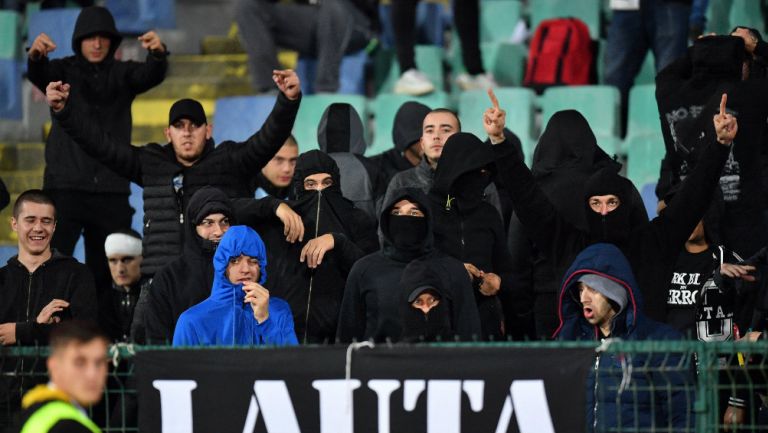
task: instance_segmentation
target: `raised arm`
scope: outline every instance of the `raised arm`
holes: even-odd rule
[[[54,51],[57,47],[55,43],[49,36],[44,33],[40,33],[33,42],[28,51],[27,66],[27,78],[38,88],[44,93],[49,82],[56,81],[65,79],[61,61],[51,62],[48,57],[49,53]]]
[[[143,93],[162,82],[165,77],[167,69],[167,56],[168,54],[164,45],[156,32],[150,31],[138,37],[142,45],[148,51],[145,63],[131,62],[129,64],[130,69],[127,78],[127,84],[135,94]]]
[[[54,118],[57,119],[63,129],[86,153],[117,173],[139,185],[143,185],[140,157],[140,149],[125,143],[117,143],[108,131],[102,130],[102,125],[98,122],[94,122],[87,116],[82,113],[82,107],[77,107],[75,103],[68,102],[70,86],[60,81],[48,83],[46,90],[46,97]]]

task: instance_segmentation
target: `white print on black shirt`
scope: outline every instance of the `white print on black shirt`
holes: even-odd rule
[[[697,307],[697,335],[699,340],[707,342],[716,341],[726,341],[732,339],[733,327],[733,317],[732,300],[725,296],[719,287],[716,286],[712,278],[709,278],[701,290],[701,302]]]
[[[698,292],[698,288],[700,285],[700,273],[680,273],[677,272],[673,273],[672,284],[679,287],[669,289],[667,304],[670,305],[695,305]],[[689,286],[694,286],[693,290],[689,289]]]
[[[734,159],[734,149],[737,143],[734,141],[731,146],[729,156],[720,177],[720,186],[723,194],[723,198],[726,203],[731,202],[736,202],[739,198],[740,192],[740,164]]]

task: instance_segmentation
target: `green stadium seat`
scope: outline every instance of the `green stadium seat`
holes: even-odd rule
[[[655,78],[656,74],[655,65],[655,58],[651,50],[649,50],[646,55],[644,61],[638,74],[635,79],[634,84],[635,85],[655,84]]]
[[[297,141],[300,151],[304,152],[318,148],[317,133],[318,125],[326,108],[333,103],[347,103],[353,106],[363,120],[364,128],[367,123],[367,117],[366,100],[364,96],[358,95],[324,94],[311,95],[303,96],[293,129],[293,134]]]
[[[535,94],[531,89],[515,87],[517,88],[498,88],[494,90],[502,109],[506,111],[507,127],[520,138],[525,156],[528,162],[532,161],[533,147],[535,143],[534,118],[535,111],[534,106]],[[484,140],[486,135],[483,125],[482,117],[485,110],[492,106],[486,91],[481,90],[463,92],[459,98],[459,112],[463,131],[472,133]]]
[[[425,74],[435,85],[438,90],[442,88],[444,79],[443,66],[443,58],[444,48],[430,45],[417,45],[415,49],[416,64],[419,70]],[[392,93],[395,83],[400,75],[399,65],[393,52],[385,50],[380,50],[381,52],[376,60],[377,64],[375,69],[378,76],[376,79],[376,94]]]
[[[720,34],[728,33],[731,29],[729,19],[730,11],[733,1],[734,0],[718,0],[716,1],[709,1],[706,13],[706,25],[705,32],[714,32]]]
[[[506,42],[481,42],[481,49],[484,69],[493,74],[496,81],[500,86],[517,86],[522,85],[524,74],[525,64],[528,52],[527,48],[523,45]],[[452,62],[454,77],[461,73],[466,72],[461,56],[461,50],[459,44],[455,44],[452,56]]]
[[[517,23],[521,17],[522,3],[518,0],[485,0],[480,2],[480,38],[481,42],[500,42],[509,41]]]
[[[554,18],[563,17],[573,17],[581,19],[589,28],[592,39],[598,39],[600,35],[601,14],[602,0],[529,0],[529,9],[531,20],[531,28],[534,32],[536,28],[543,20]]]
[[[655,97],[655,84],[647,84],[645,85],[635,85],[630,91],[629,97],[627,137],[650,134],[660,133],[660,123],[658,109]]]
[[[375,128],[373,144],[366,153],[370,156],[389,150],[393,147],[392,136],[392,131],[395,115],[398,109],[407,101],[418,101],[432,108],[444,108],[449,107],[449,98],[447,94],[443,92],[436,92],[422,97],[414,97],[406,95],[399,95],[390,93],[386,94],[380,94],[373,102],[373,110]]]
[[[737,26],[749,27],[757,29],[761,34],[765,35],[765,24],[761,8],[761,1],[753,0],[732,0],[732,5],[730,10],[729,19],[730,25],[726,32],[730,32],[730,30]]]
[[[5,59],[14,60],[19,58],[20,50],[20,24],[21,20],[19,14],[13,11],[7,10],[0,10],[0,59]]]
[[[579,86],[555,87],[547,89],[541,98],[542,114],[542,128],[545,128],[550,118],[555,112],[568,109],[574,109],[582,113],[589,123],[601,147],[610,155],[620,153],[620,142],[618,138],[619,128],[619,92],[614,86]]]
[[[653,134],[640,135],[628,138],[625,147],[628,153],[627,158],[627,176],[635,185],[639,191],[646,184],[657,182],[658,179],[661,162],[665,155],[665,149],[663,137],[660,132]]]

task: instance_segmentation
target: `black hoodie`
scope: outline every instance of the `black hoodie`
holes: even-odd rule
[[[593,173],[602,168],[606,168],[616,173],[621,169],[621,165],[609,157],[598,145],[595,137],[587,121],[577,110],[564,110],[554,114],[548,123],[536,147],[531,172],[544,193],[563,218],[576,227],[587,231],[587,223],[584,211],[583,192],[584,185]],[[519,290],[535,298],[536,308],[535,318],[537,338],[549,338],[557,326],[557,296],[559,285],[552,264],[536,246],[515,214],[510,221],[508,242],[513,261],[515,281]],[[631,185],[633,225],[647,222],[646,211],[638,191]],[[527,313],[518,309],[517,314]]]
[[[657,75],[656,97],[667,151],[657,191],[659,198],[663,197],[669,188],[690,173],[700,153],[702,130],[710,127],[712,116],[718,112],[721,93],[728,93],[727,110],[738,119],[739,130],[720,180],[720,184],[726,208],[722,227],[726,246],[746,255],[751,255],[768,241],[763,227],[762,212],[766,205],[766,193],[763,189],[761,155],[768,112],[768,81],[762,77],[742,81],[742,65],[745,59],[744,41],[740,37],[724,36],[713,36],[697,40],[685,56],[671,64]]]
[[[343,196],[353,202],[357,208],[366,212],[375,219],[375,205],[376,197],[383,195],[386,185],[380,177],[380,173],[377,165],[364,156],[366,148],[363,125],[359,115],[351,104],[341,103],[333,103],[324,112],[318,127],[318,141],[320,149],[330,155],[337,163],[341,177],[341,189]]]
[[[452,341],[459,333],[458,328],[461,324],[461,320],[456,317],[455,310],[461,307],[462,301],[455,299],[443,274],[428,263],[423,261],[415,261],[408,265],[402,273],[399,283],[398,303],[402,330],[402,340],[406,342],[427,342]],[[439,300],[438,304],[432,307],[426,314],[421,310],[413,307],[409,300],[425,291],[431,291]]]
[[[131,103],[136,96],[163,82],[167,67],[166,53],[148,52],[145,63],[114,60],[114,54],[121,40],[113,18],[107,9],[100,7],[89,7],[82,10],[77,20],[71,43],[76,55],[54,60],[43,57],[36,61],[28,59],[28,79],[44,93],[47,85],[53,81],[62,81],[71,85],[69,100],[82,108],[82,114],[89,122],[98,123],[116,142],[129,147],[131,139]],[[62,128],[58,120],[54,116],[51,131],[46,144],[45,153],[46,164],[44,178],[44,189],[74,190],[95,193],[110,193],[129,194],[129,181],[84,152]],[[82,38],[93,34],[106,34],[111,40],[110,52],[104,60],[94,64],[85,59],[80,52]],[[65,41],[53,41],[60,44]]]
[[[349,342],[354,340],[397,341],[401,333],[401,316],[400,309],[402,298],[398,287],[401,276],[409,263],[422,261],[442,275],[447,284],[446,289],[451,291],[460,302],[455,310],[456,332],[463,339],[468,340],[480,335],[480,324],[470,280],[461,262],[434,250],[433,219],[427,196],[417,188],[407,188],[396,192],[392,201],[383,205],[380,217],[380,223],[383,236],[381,249],[357,261],[350,272],[343,297],[337,336],[341,342]],[[390,212],[396,203],[404,199],[417,203],[424,214],[424,218],[408,216],[391,216]],[[424,236],[415,236],[422,231]]]
[[[392,135],[393,148],[378,155],[371,157],[371,161],[375,162],[378,166],[382,175],[382,180],[386,188],[393,176],[399,172],[412,168],[414,166],[402,155],[410,146],[419,142],[422,135],[423,127],[423,120],[431,110],[428,106],[415,101],[409,101],[401,105],[395,115],[393,124]]]
[[[299,155],[291,188],[291,199],[287,204],[301,217],[305,228],[304,242],[292,244],[286,243],[282,223],[265,222],[255,226],[267,246],[268,260],[270,271],[265,285],[273,295],[287,301],[293,311],[295,328],[299,342],[318,343],[331,342],[335,340],[340,306],[347,277],[354,263],[365,254],[374,251],[378,246],[375,221],[342,196],[339,186],[340,178],[338,167],[332,158],[317,149]],[[314,270],[299,261],[301,250],[308,241],[325,234],[332,234],[334,241],[334,248],[326,253],[320,265]],[[304,190],[303,182],[306,177],[318,173],[329,173],[333,180],[333,185],[321,191]]]
[[[446,142],[435,175],[430,195],[435,221],[435,243],[437,248],[464,263],[471,263],[482,271],[500,275],[504,287],[511,287],[507,273],[511,271],[511,259],[507,246],[505,229],[499,213],[494,211],[494,207],[483,199],[484,189],[493,180],[495,156],[492,146],[482,142],[470,133],[455,133]],[[503,336],[501,304],[497,296],[488,297],[475,290],[483,331],[484,338],[498,338]],[[479,175],[480,169],[486,169],[489,173],[485,176]]]
[[[202,238],[197,234],[196,227],[204,218],[212,214],[221,213],[228,217],[231,225],[235,225],[235,215],[230,200],[221,190],[211,187],[203,187],[196,192],[189,201],[186,214],[185,235],[189,241],[185,243],[182,255],[169,263],[158,271],[153,280],[147,296],[145,320],[148,344],[171,344],[176,323],[181,313],[209,297],[213,278],[213,257],[217,244]]]

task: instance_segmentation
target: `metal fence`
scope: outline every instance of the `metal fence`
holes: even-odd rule
[[[612,419],[606,424],[596,422],[586,430],[629,432],[663,431],[712,433],[728,430],[742,432],[768,432],[768,412],[766,401],[768,393],[768,343],[726,342],[704,343],[692,341],[610,341],[602,344],[591,342],[556,342],[436,344],[440,346],[501,347],[510,349],[509,356],[515,356],[516,351],[529,348],[595,348],[595,366],[600,365],[598,374],[590,374],[586,390],[598,403],[592,415],[599,420]],[[102,403],[89,409],[92,417],[106,432],[137,432],[137,399],[133,359],[137,352],[151,350],[176,350],[171,347],[118,345],[110,348],[111,364],[107,387]],[[0,348],[0,385],[0,428],[9,423],[19,408],[22,394],[35,385],[47,381],[45,362],[47,348],[23,347]],[[678,413],[678,423],[661,422],[661,413],[653,413],[651,417],[640,416],[650,406],[654,412]],[[723,423],[731,396],[740,399],[745,407],[728,411],[729,419],[739,421],[737,425]],[[601,384],[592,391],[589,387],[595,379]],[[693,410],[683,413],[678,408],[687,406]],[[309,360],[313,347],[305,347]],[[582,431],[578,426],[572,431]],[[634,421],[627,425],[628,418]]]

